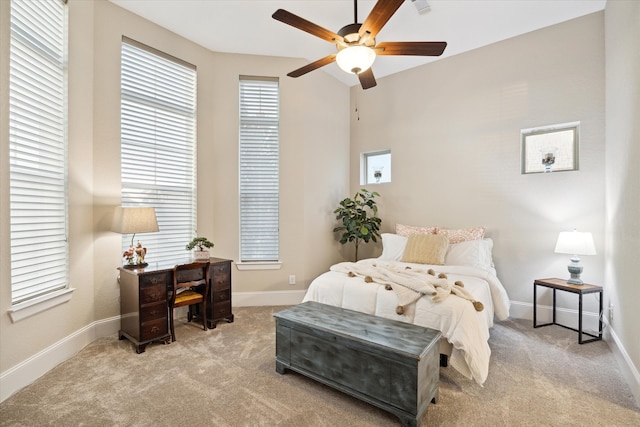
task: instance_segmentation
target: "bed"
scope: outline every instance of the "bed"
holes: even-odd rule
[[[470,237],[468,231],[475,229],[456,230],[416,227],[396,226],[396,233],[382,233],[383,252],[380,257],[361,260],[356,263],[338,263],[312,281],[302,301],[314,301],[439,330],[443,333],[439,351],[448,357],[448,363],[466,377],[481,385],[487,380],[491,351],[488,342],[490,329],[493,325],[494,317],[503,320],[509,317],[509,298],[496,273],[492,258],[493,240],[484,237],[484,229]],[[408,283],[399,283],[404,276],[409,277]]]

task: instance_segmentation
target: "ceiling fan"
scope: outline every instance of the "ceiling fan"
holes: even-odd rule
[[[338,52],[320,59],[287,74],[291,77],[298,77],[335,61],[344,71],[353,73],[357,75],[363,89],[368,89],[377,85],[371,66],[378,55],[440,56],[447,46],[447,42],[383,42],[377,43],[375,37],[405,0],[378,0],[363,24],[357,23],[357,0],[354,0],[354,23],[346,25],[335,33],[283,9],[279,9],[271,16],[277,20],[306,32],[336,45]]]

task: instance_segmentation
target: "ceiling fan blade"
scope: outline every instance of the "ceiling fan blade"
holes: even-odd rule
[[[376,45],[376,48],[382,48],[375,51],[379,55],[401,55],[424,56],[440,56],[444,51],[447,45],[447,42],[381,42]]]
[[[368,89],[377,85],[373,72],[371,68],[370,68],[365,71],[358,74],[358,77],[360,82],[363,89]]]
[[[396,11],[402,4],[405,0],[378,0],[359,30],[360,37],[363,37],[367,32],[372,33],[370,37],[375,38],[378,33]]]
[[[307,20],[282,9],[279,9],[271,16],[275,19],[289,25],[313,35],[329,42],[341,41],[344,39],[337,34]]]
[[[329,64],[335,62],[337,54],[331,54],[327,56],[311,63],[293,71],[287,74],[287,76],[292,77],[299,77],[305,74],[321,67]]]

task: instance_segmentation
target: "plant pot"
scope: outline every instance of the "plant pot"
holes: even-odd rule
[[[201,251],[194,251],[194,256],[196,260],[208,260],[210,257],[210,253],[208,250],[205,250]]]

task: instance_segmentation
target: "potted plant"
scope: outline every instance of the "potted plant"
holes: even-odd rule
[[[377,243],[377,237],[380,237],[380,228],[381,220],[377,215],[377,207],[374,198],[380,194],[376,192],[370,192],[365,189],[361,189],[353,198],[346,198],[339,203],[340,206],[333,211],[336,215],[336,219],[341,221],[342,225],[338,226],[333,229],[334,232],[342,232],[340,243],[354,242],[355,248],[355,261],[358,261],[358,250],[359,244],[363,241],[366,243],[371,240]]]
[[[205,237],[195,237],[190,243],[186,245],[186,250],[190,251],[196,249],[194,252],[195,259],[209,259],[210,257],[209,251],[207,249],[211,248],[215,245]]]

